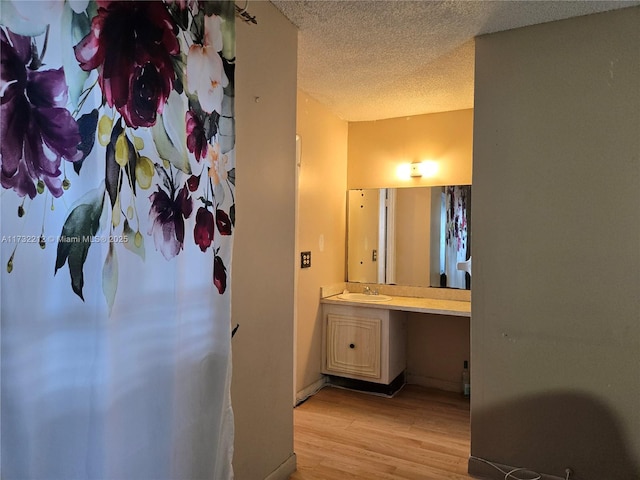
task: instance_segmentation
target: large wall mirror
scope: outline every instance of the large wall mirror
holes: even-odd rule
[[[470,289],[471,277],[467,272],[458,269],[458,263],[469,260],[471,252],[471,185],[458,185],[456,186],[392,188],[350,190],[348,194],[347,237],[347,281],[353,282],[391,284],[413,286]]]

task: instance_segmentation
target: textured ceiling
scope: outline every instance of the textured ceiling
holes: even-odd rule
[[[350,121],[372,120],[462,109],[473,108],[474,36],[540,23],[637,5],[640,1],[472,1],[340,0],[272,0],[273,4],[299,29],[298,60],[298,87],[344,119]]]

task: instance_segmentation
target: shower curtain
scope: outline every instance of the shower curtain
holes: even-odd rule
[[[66,0],[1,2],[0,143],[1,177],[0,389],[1,479],[129,479],[232,479],[233,420],[230,399],[230,266],[235,218],[235,146],[233,113],[235,45],[234,2],[177,0],[153,1]]]
[[[469,185],[445,187],[446,224],[445,229],[445,271],[447,283],[447,287],[464,289],[468,288],[465,272],[457,269],[458,262],[464,262],[470,258],[470,239],[468,234],[469,230],[471,190]]]

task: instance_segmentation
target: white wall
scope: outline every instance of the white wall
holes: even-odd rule
[[[297,30],[269,2],[250,2],[249,12],[257,17],[258,25],[249,25],[237,21],[236,117],[237,135],[237,220],[232,269],[232,322],[241,325],[232,343],[233,357],[232,399],[236,427],[234,467],[237,480],[261,480],[276,471],[274,478],[288,478],[288,472],[296,466],[293,454],[293,417],[291,397],[293,374],[294,250],[296,79]]]
[[[476,72],[473,191],[472,388],[472,455],[510,465],[522,466],[564,478],[567,465],[580,480],[640,478],[640,11],[638,7],[499,33],[479,38],[476,45]]]

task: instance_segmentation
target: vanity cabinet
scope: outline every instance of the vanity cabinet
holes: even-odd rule
[[[388,385],[406,368],[405,352],[406,342],[406,316],[405,312],[377,308],[323,304],[323,321],[322,372],[327,374]]]

